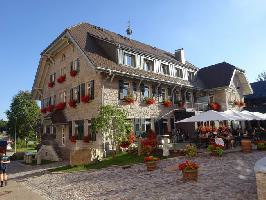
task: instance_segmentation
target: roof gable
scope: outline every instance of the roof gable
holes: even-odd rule
[[[249,95],[248,95],[244,98],[250,99],[257,98],[261,98],[266,97],[266,81],[257,81],[259,82],[255,82],[250,84],[253,90],[253,94]]]

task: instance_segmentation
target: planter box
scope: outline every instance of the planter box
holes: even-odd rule
[[[198,169],[194,169],[196,170],[184,170],[182,171],[183,177],[183,181],[197,181],[198,175]]]
[[[150,161],[145,163],[147,167],[147,171],[154,171],[157,167],[157,162],[159,161]]]
[[[247,139],[242,139],[241,142],[241,146],[243,153],[250,153],[252,151],[252,147],[251,140]]]

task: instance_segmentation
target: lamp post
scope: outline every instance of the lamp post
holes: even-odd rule
[[[16,131],[16,127],[17,121],[17,117],[15,117],[15,139],[14,137],[15,141],[15,154],[17,149],[16,146],[16,134],[17,136]]]

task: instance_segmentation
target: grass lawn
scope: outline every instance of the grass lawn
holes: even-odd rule
[[[36,147],[29,147],[25,148],[17,148],[17,152],[32,152],[36,153],[38,151],[34,148]]]
[[[70,165],[56,168],[49,170],[51,172],[71,172],[82,171],[92,169],[100,169],[108,167],[113,165],[117,165],[121,166],[126,165],[130,165],[138,163],[143,163],[144,159],[144,156],[140,156],[126,153],[119,153],[121,154],[117,154],[115,158],[110,157],[106,158],[99,162],[87,164],[88,165],[83,165],[75,166],[71,167]]]

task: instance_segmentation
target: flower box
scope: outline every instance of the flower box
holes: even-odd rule
[[[84,95],[86,96],[81,96],[81,100],[83,103],[87,103],[91,100],[90,99],[89,95]]]
[[[58,103],[55,107],[56,110],[61,110],[65,109],[66,103],[64,102],[60,102],[62,103]]]
[[[183,176],[183,180],[186,181],[197,181],[198,175],[198,169],[199,167],[197,163],[190,161],[186,161],[178,165],[179,170],[182,171]]]
[[[221,109],[221,105],[215,102],[213,103],[211,103],[210,106],[211,110],[219,111]]]
[[[47,111],[47,109],[46,108],[42,108],[41,110],[42,111],[40,112],[45,114]]]
[[[60,76],[57,80],[58,83],[63,83],[66,79],[66,75],[61,75],[63,76]]]
[[[166,107],[171,107],[172,105],[172,101],[168,100],[165,100],[162,104]]]
[[[49,82],[48,85],[49,88],[53,88],[55,84],[54,82]]]
[[[71,70],[70,72],[70,76],[73,77],[75,77],[78,73],[78,71],[76,70]]]
[[[134,97],[131,95],[127,95],[129,96],[124,97],[124,101],[128,104],[133,104],[134,102]]]
[[[89,136],[84,136],[83,138],[83,142],[88,143],[89,143]]]
[[[76,108],[77,105],[77,101],[76,100],[72,100],[68,103],[70,107],[75,108]]]
[[[249,139],[242,139],[241,142],[241,146],[243,154],[244,153],[248,153],[252,152],[252,147],[251,140]]]
[[[46,109],[47,112],[52,112],[54,108],[54,105],[49,105]]]
[[[144,160],[145,163],[147,168],[147,171],[153,171],[157,168],[157,164],[159,160],[159,158],[152,156],[147,156],[149,157],[145,157]]]
[[[153,98],[145,98],[145,100],[143,101],[145,101],[147,105],[151,105],[156,103],[156,100]]]

